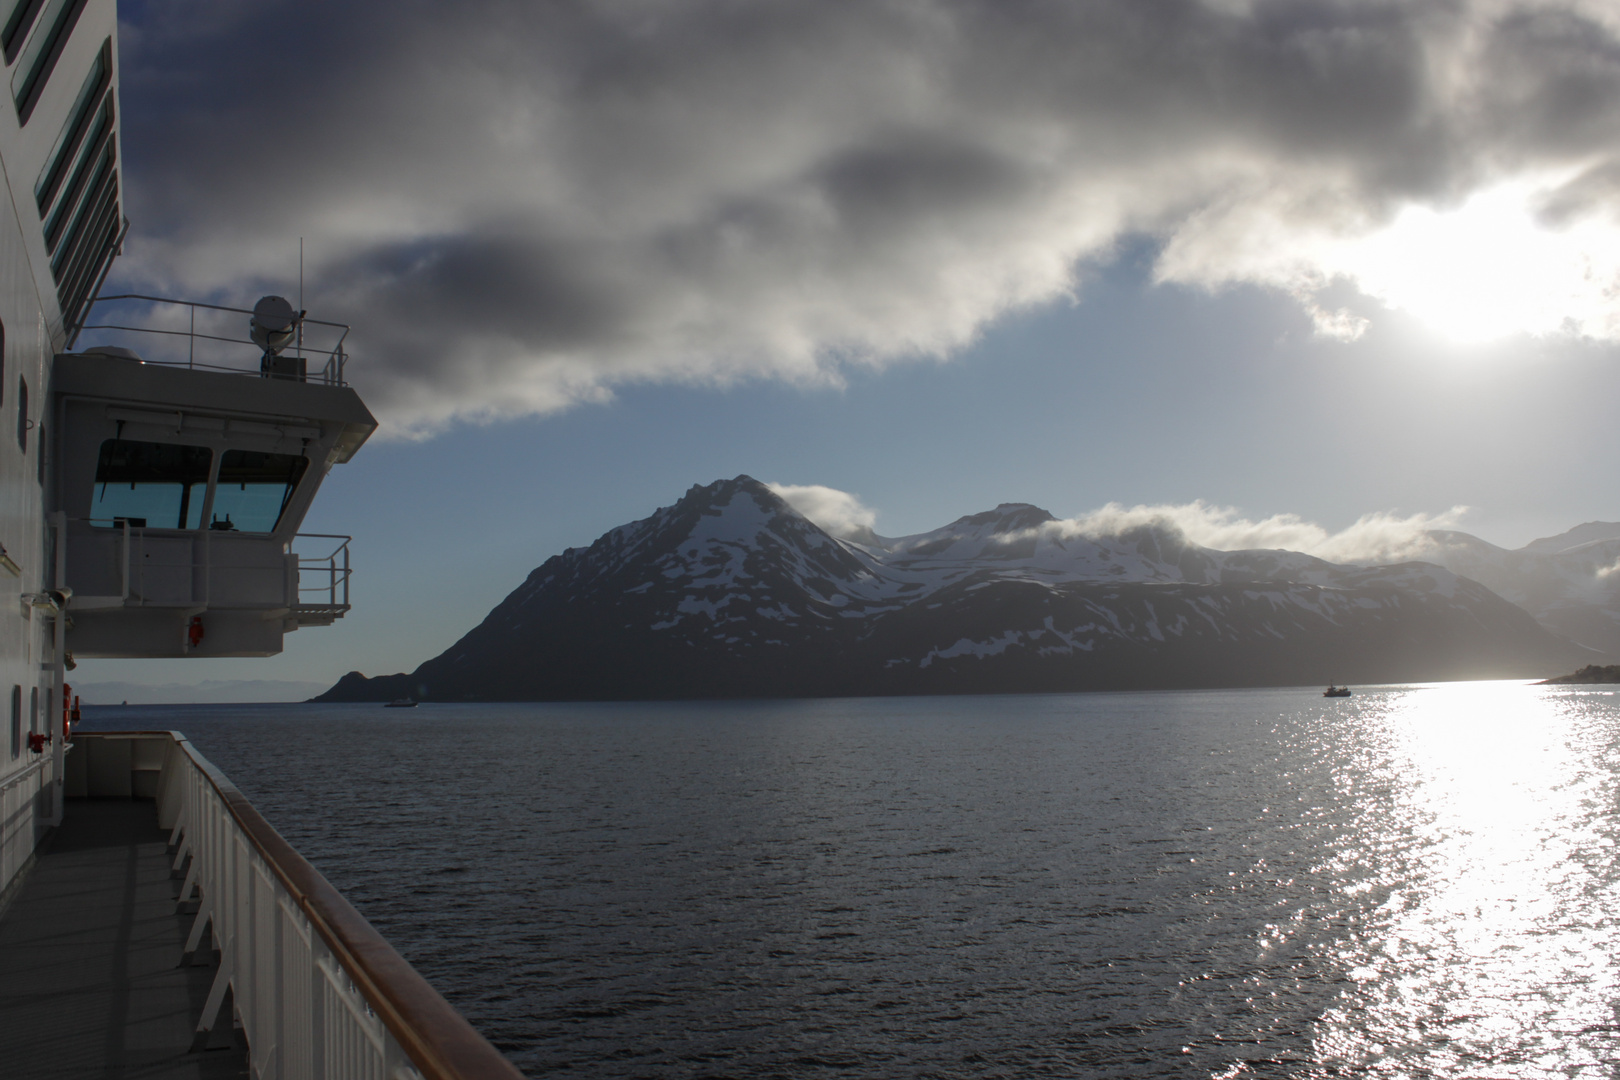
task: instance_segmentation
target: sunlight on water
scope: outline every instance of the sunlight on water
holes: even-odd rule
[[[1388,895],[1369,923],[1367,941],[1346,940],[1343,947],[1353,985],[1317,1025],[1316,1045],[1319,1062],[1389,1075],[1606,1076],[1613,1067],[1620,940],[1610,888],[1615,787],[1611,730],[1588,722],[1588,695],[1486,682],[1451,685],[1393,694],[1363,715],[1369,737],[1382,743],[1392,800],[1386,822],[1368,822],[1363,841],[1413,860],[1392,860],[1383,879]]]
[[[1317,689],[788,702],[424,706],[407,712],[370,706],[104,711],[107,725],[183,728],[377,927],[530,1076],[586,1080],[793,1077],[798,1080],[1264,1077],[1612,1077],[1620,1075],[1620,696],[1602,689],[1479,683],[1361,689],[1350,699],[1323,699]]]

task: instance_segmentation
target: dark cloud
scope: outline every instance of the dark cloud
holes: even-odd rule
[[[1343,0],[897,0],[856,5],[724,0],[338,4],[211,1],[128,9],[123,45],[127,177],[135,232],[119,272],[147,287],[238,296],[289,280],[300,234],[308,239],[311,307],[356,324],[357,373],[384,414],[403,429],[565,407],[629,380],[836,379],[841,365],[949,352],[998,315],[1072,289],[1076,267],[1132,232],[1155,233],[1166,244],[1161,276],[1208,284],[1257,279],[1308,297],[1342,271],[1321,251],[1385,227],[1407,203],[1454,206],[1496,183],[1536,177],[1544,222],[1566,222],[1614,203],[1610,156],[1620,130],[1620,19],[1609,4]]]

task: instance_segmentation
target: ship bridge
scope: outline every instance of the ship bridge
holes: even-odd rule
[[[299,527],[330,467],[348,461],[375,429],[376,421],[344,379],[346,327],[309,319],[276,296],[251,310],[141,296],[106,297],[109,316],[83,328],[88,339],[148,344],[145,356],[124,344],[97,344],[56,356],[53,370],[49,491],[57,589],[44,602],[66,606],[65,650],[76,657],[263,656],[281,652],[283,635],[302,626],[328,625],[349,610],[349,537],[299,533]],[[325,331],[327,344],[315,349],[305,336]]]

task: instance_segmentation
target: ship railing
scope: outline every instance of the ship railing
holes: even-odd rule
[[[326,555],[308,555],[296,551],[298,579],[298,608],[316,608],[341,614],[350,610],[349,585],[351,575],[350,556],[351,535],[300,533],[293,539],[309,541],[321,540],[338,542]],[[314,583],[305,586],[306,579]]]
[[[234,785],[178,732],[76,733],[74,742],[122,739],[159,742],[164,749],[156,789],[159,824],[170,831],[176,870],[185,872],[180,898],[181,909],[199,904],[179,963],[193,962],[207,952],[218,952],[218,967],[195,1030],[194,1050],[205,1048],[218,1027],[228,1034],[233,1019],[223,1007],[227,989],[248,1045],[252,1075],[263,1080],[321,1077],[327,1080],[520,1080],[521,1074],[415,971],[315,868],[264,819]],[[90,764],[91,777],[106,771]]]
[[[350,610],[350,535],[296,533],[287,548],[296,561],[293,571],[296,576],[290,590],[283,583],[288,570],[285,563],[227,561],[215,554],[215,538],[224,536],[262,542],[269,536],[212,530],[177,530],[132,526],[127,518],[72,518],[71,521],[116,531],[120,603],[144,607],[207,607],[214,603],[215,577],[233,577],[220,605],[237,608],[291,609],[338,618]],[[147,576],[164,577],[171,586],[179,571],[186,581],[184,592],[154,596]],[[243,580],[254,575],[269,579],[261,589],[243,588]],[[319,554],[296,550],[301,542],[313,542]],[[164,559],[183,547],[188,553],[179,558]],[[242,598],[257,593],[262,599],[250,602]],[[236,546],[227,540],[227,549]]]
[[[134,325],[124,322],[86,322],[78,334],[94,334],[95,344],[111,344],[115,338],[100,339],[107,332],[152,335],[157,342],[158,354],[140,357],[145,364],[257,376],[264,376],[261,364],[263,350],[246,336],[246,320],[254,314],[248,309],[139,294],[122,294],[97,298],[90,311],[103,305],[123,304],[125,313],[134,314],[133,305],[147,304],[147,317]],[[347,356],[344,347],[350,326],[302,316],[297,320],[295,342],[284,352],[282,360],[292,359],[297,380],[344,387]],[[242,317],[233,326],[229,316]],[[201,330],[198,325],[200,312],[203,321]],[[183,357],[178,345],[184,343]]]
[[[49,803],[52,781],[53,756],[40,754],[0,781],[0,894],[34,853],[41,833],[50,822],[51,810]]]

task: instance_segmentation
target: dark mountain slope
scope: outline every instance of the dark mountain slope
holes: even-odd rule
[[[1592,661],[1594,655],[1550,634],[1525,613],[1478,584],[1426,563],[1367,568],[1343,567],[1287,551],[1220,552],[1196,547],[1174,532],[1141,528],[1112,538],[1069,535],[1040,509],[1011,503],[914,538],[836,540],[750,477],[693,488],[677,504],[548,560],[457,644],[411,673],[370,679],[352,673],[319,700],[555,700],[912,694],[1364,682],[1539,675]]]

